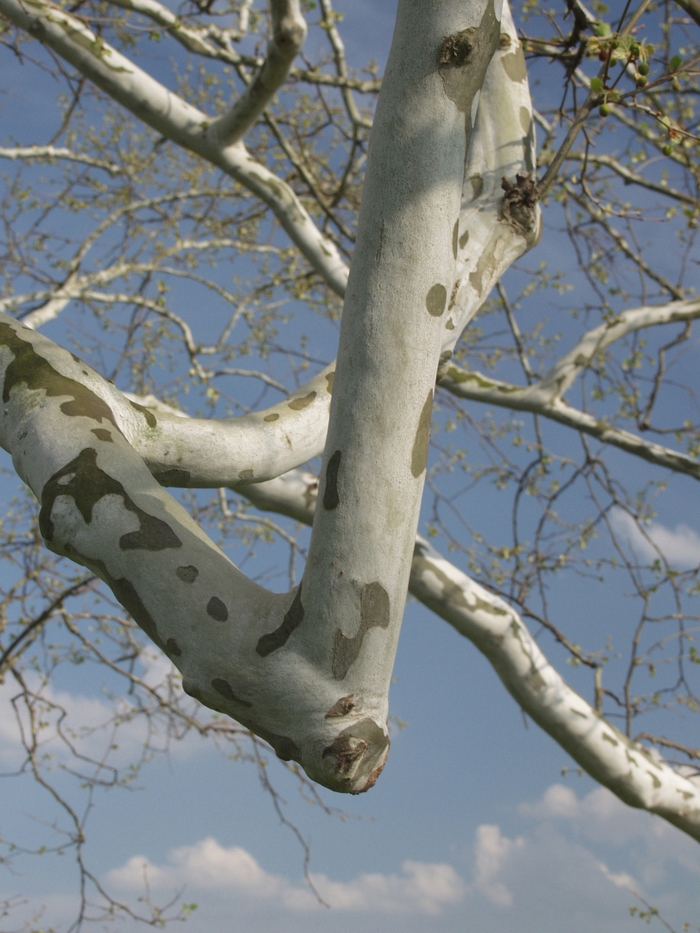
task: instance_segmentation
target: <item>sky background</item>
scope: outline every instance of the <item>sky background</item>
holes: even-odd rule
[[[147,879],[153,902],[164,903],[177,895],[198,906],[184,927],[192,933],[297,933],[424,931],[428,933],[487,933],[504,928],[512,933],[623,933],[644,928],[629,908],[642,905],[633,892],[656,906],[678,931],[685,920],[700,926],[700,847],[660,819],[629,809],[583,774],[553,741],[525,720],[489,666],[471,645],[413,600],[409,601],[397,658],[390,710],[407,725],[394,730],[390,760],[375,789],[357,799],[323,799],[343,812],[328,815],[302,798],[296,784],[273,759],[269,774],[285,800],[285,813],[309,842],[313,883],[330,907],[320,905],[303,879],[303,853],[293,833],[282,825],[252,766],[229,758],[193,737],[148,764],[132,789],[97,792],[88,820],[88,856],[94,873],[118,898],[137,905]],[[20,859],[0,875],[0,899],[22,893],[29,903],[16,916],[40,914],[43,927],[65,928],[75,915],[77,871],[71,854]],[[357,0],[336,6],[345,10],[350,62],[386,59],[393,21],[393,3]],[[688,481],[678,479],[651,531],[682,566],[700,561],[700,520],[687,503]],[[30,840],[44,833],[55,812],[29,779],[2,784],[0,834]],[[55,697],[95,725],[109,716],[109,702],[94,671],[75,670],[54,683]],[[6,62],[0,75],[6,90],[0,119],[18,118],[27,142],[42,140],[35,87],[5,83],[20,73]],[[609,598],[584,584],[554,597],[554,607],[604,627],[624,607],[620,597]],[[0,768],[7,773],[21,763],[15,725],[8,715],[0,720]],[[144,737],[136,724],[122,733],[118,755],[125,760],[137,752]],[[498,511],[498,493],[474,505],[482,513]],[[149,676],[159,678],[165,662],[154,655]],[[556,247],[546,232],[541,248],[551,256]],[[12,684],[0,685],[0,701],[10,701]],[[133,925],[121,919],[114,928],[129,931]]]

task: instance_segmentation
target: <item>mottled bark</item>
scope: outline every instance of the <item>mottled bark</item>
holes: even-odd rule
[[[324,463],[320,510],[302,583],[292,594],[275,595],[254,584],[235,568],[156,481],[133,440],[148,438],[165,466],[161,480],[186,486],[183,449],[165,463],[180,420],[132,406],[86,365],[7,317],[0,321],[4,409],[0,433],[18,471],[42,502],[40,529],[49,547],[98,573],[149,636],[182,671],[185,689],[205,704],[233,716],[270,742],[280,756],[299,761],[312,778],[339,791],[359,792],[373,785],[388,753],[387,694],[402,615],[427,459],[432,395],[455,272],[456,236],[467,152],[485,73],[501,31],[493,3],[402,1],[371,140],[357,243],[346,297]],[[67,57],[116,98],[131,107],[140,99],[143,118],[189,148],[210,147],[200,116],[120,58],[91,39],[84,26],[39,0],[30,16],[3,0],[20,23]],[[254,423],[254,434],[277,430],[274,424],[312,406],[318,395],[290,399]],[[217,439],[203,424],[190,423],[186,434],[198,447],[212,447],[200,460],[214,459]],[[219,484],[222,476],[201,474],[197,485]],[[238,473],[238,482],[262,477]],[[305,223],[294,219],[296,236]]]

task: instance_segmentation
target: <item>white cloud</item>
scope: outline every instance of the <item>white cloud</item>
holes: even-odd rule
[[[592,843],[620,848],[632,845],[640,881],[636,882],[628,873],[612,873],[600,862],[601,869],[609,880],[623,887],[640,889],[641,884],[653,885],[681,867],[691,875],[700,875],[700,854],[696,843],[660,818],[626,805],[605,788],[599,786],[580,798],[571,788],[555,783],[548,788],[540,799],[534,803],[522,803],[518,809],[521,815],[540,821],[555,821],[569,826],[579,836]]]
[[[474,888],[487,897],[491,902],[500,907],[511,907],[513,900],[512,895],[504,883],[497,879],[513,854],[525,845],[525,841],[522,837],[512,840],[502,835],[498,825],[480,825],[476,831]]]
[[[581,798],[569,787],[562,784],[553,784],[547,789],[539,800],[533,803],[522,803],[517,810],[521,815],[539,820],[563,820],[578,830],[591,841],[624,845],[652,836],[657,838],[668,833],[678,839],[678,831],[646,812],[629,807],[604,787],[598,786]]]
[[[599,861],[598,866],[605,877],[615,886],[630,891],[635,891],[638,885],[634,878],[629,874],[625,872],[620,872],[616,873],[611,871],[605,863]]]
[[[126,864],[109,872],[106,879],[107,883],[122,889],[136,891],[142,890],[146,881],[152,890],[192,888],[225,894],[238,893],[260,900],[275,902],[290,911],[307,911],[317,909],[320,905],[308,887],[294,885],[284,877],[266,872],[252,855],[240,847],[223,847],[216,839],[209,837],[194,844],[171,850],[164,865],[155,865],[143,856],[132,857]],[[320,873],[311,875],[312,882],[325,902],[339,911],[365,912],[439,914],[443,906],[460,901],[466,892],[463,881],[451,865],[424,863],[407,860],[402,863],[402,874],[362,874],[348,882],[337,882]]]
[[[436,931],[454,929],[455,917],[472,929],[498,929],[505,925],[522,933],[546,933],[560,929],[563,916],[568,933],[635,933],[637,924],[628,916],[634,890],[661,909],[678,927],[698,914],[700,859],[695,843],[656,817],[625,806],[606,789],[598,787],[583,794],[559,782],[550,786],[538,800],[520,805],[517,815],[528,822],[517,835],[503,825],[485,824],[478,826],[465,854],[470,865],[463,879],[452,865],[405,860],[397,872],[363,873],[342,882],[319,872],[310,876],[322,899],[334,909],[326,912],[305,884],[266,870],[250,852],[238,846],[226,847],[212,837],[171,850],[161,862],[137,855],[105,876],[104,882],[122,901],[143,896],[146,881],[155,900],[168,900],[175,893],[200,903],[192,933],[225,933],[233,910],[248,917],[251,933],[270,928],[270,916],[285,917],[282,927],[292,933],[317,933],[349,930],[348,924],[362,923],[364,929],[414,933],[429,926]]]
[[[402,863],[403,875],[363,874],[353,881],[346,883],[333,882],[323,875],[312,875],[312,881],[323,898],[336,909],[362,911],[380,911],[392,913],[416,912],[434,915],[439,914],[444,905],[461,901],[466,891],[462,880],[452,866],[444,863],[424,863],[407,860]]]
[[[663,823],[649,814],[627,806],[605,788],[597,787],[580,799],[570,787],[560,784],[554,784],[549,787],[537,802],[521,804],[518,809],[521,815],[540,820],[563,820],[580,831],[591,841],[621,845],[638,840],[656,829],[663,830]]]
[[[678,524],[673,531],[659,522],[651,522],[648,526],[644,526],[644,534],[640,529],[632,517],[624,511],[617,509],[610,514],[614,529],[628,544],[640,558],[652,561],[658,558],[657,547],[671,564],[680,567],[692,567],[700,563],[700,535],[686,524]]]

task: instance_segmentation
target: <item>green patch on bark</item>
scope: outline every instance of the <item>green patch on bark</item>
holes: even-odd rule
[[[504,69],[508,77],[515,82],[520,83],[526,80],[527,74],[525,60],[522,49],[519,45],[512,53],[502,56],[501,61]]]
[[[207,605],[207,614],[217,622],[223,622],[227,621],[229,616],[228,609],[222,600],[214,596],[209,601]]]
[[[2,322],[0,326],[0,344],[9,348],[15,357],[6,368],[3,390],[3,402],[9,401],[12,389],[23,384],[30,390],[43,390],[48,397],[70,396],[73,400],[64,402],[59,406],[62,412],[71,417],[86,417],[96,421],[106,420],[119,430],[111,409],[99,396],[80,383],[59,373],[50,363],[36,352],[31,342],[21,338],[17,330],[12,325]]]
[[[153,643],[172,659],[182,656],[182,650],[175,639],[171,637],[164,642],[158,632],[155,621],[146,607],[133,584],[125,578],[114,578],[109,572],[104,562],[87,557],[68,545],[65,550],[72,558],[85,566],[107,583],[117,600],[127,611]]]
[[[447,302],[447,292],[444,285],[437,283],[431,287],[426,296],[425,304],[429,314],[434,317],[439,317],[444,313]]]
[[[223,697],[228,700],[230,700],[248,708],[252,707],[252,703],[242,699],[237,696],[227,681],[216,677],[211,683],[212,687]]]
[[[296,398],[288,402],[288,407],[293,410],[301,410],[309,406],[313,402],[316,397],[317,393],[314,390],[305,396]]]
[[[93,448],[86,448],[73,460],[51,477],[42,490],[39,522],[41,533],[47,542],[52,542],[55,530],[51,514],[57,497],[66,496],[72,498],[86,524],[90,524],[94,506],[106,496],[113,495],[121,497],[125,508],[137,516],[141,527],[137,530],[120,536],[119,545],[122,550],[136,550],[140,549],[154,551],[181,547],[182,543],[167,523],[156,517],[148,514],[134,503],[120,482],[110,476],[96,465],[97,453]]]
[[[331,510],[336,508],[340,501],[338,489],[338,480],[340,467],[342,456],[342,451],[336,450],[329,460],[326,471],[326,481],[323,499],[323,505],[326,510]]]
[[[302,753],[294,741],[290,738],[273,733],[255,724],[253,731],[271,745],[278,758],[284,761],[294,760],[300,763],[302,759]]]
[[[156,468],[150,468],[153,476],[160,485],[166,487],[176,487],[180,488],[187,487],[190,481],[191,475],[189,471],[177,468],[162,469]]]
[[[365,585],[362,589],[360,599],[360,624],[356,635],[350,638],[346,637],[340,629],[336,629],[332,667],[333,675],[336,680],[343,680],[360,652],[365,634],[373,627],[387,628],[390,620],[390,603],[388,594],[382,585],[376,581]]]
[[[182,581],[189,584],[195,581],[199,573],[198,569],[192,565],[178,567],[176,570],[176,576]]]
[[[429,445],[431,418],[433,403],[433,392],[430,390],[421,412],[412,451],[411,462],[411,471],[413,476],[417,478],[425,471],[427,464]]]
[[[157,420],[155,414],[147,408],[131,400],[128,400],[132,408],[141,414],[142,414],[146,421],[148,427],[153,428],[157,426]]]
[[[488,65],[499,44],[500,34],[500,26],[496,18],[493,0],[487,3],[480,25],[467,28],[444,38],[438,54],[438,70],[442,79],[446,95],[454,102],[460,112],[469,113],[475,94],[481,89]]]
[[[293,632],[304,619],[304,610],[301,600],[301,584],[296,592],[292,603],[284,618],[282,623],[276,630],[261,637],[256,646],[256,651],[259,656],[265,657],[285,644]]]

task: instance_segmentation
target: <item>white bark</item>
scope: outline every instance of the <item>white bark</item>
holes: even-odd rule
[[[630,806],[643,808],[664,818],[700,842],[700,784],[687,778],[650,754],[648,750],[623,734],[568,685],[547,660],[520,617],[506,602],[490,593],[439,555],[425,540],[417,539],[411,579],[411,592],[473,643],[486,656],[506,688],[523,710],[583,767],[594,778]]]
[[[443,321],[454,278],[453,251],[474,102],[500,33],[492,2],[401,0],[395,35],[371,142],[357,245],[341,329],[339,361],[326,450],[322,503],[302,584],[294,593],[275,596],[238,572],[154,479],[129,438],[129,424],[140,418],[153,430],[159,422],[150,412],[130,408],[121,395],[78,360],[10,318],[0,319],[0,355],[4,400],[0,437],[19,473],[42,502],[41,530],[49,547],[85,565],[101,576],[148,634],[181,668],[185,689],[206,704],[230,714],[268,740],[282,757],[297,759],[312,778],[336,790],[358,792],[372,786],[388,755],[387,694],[403,607],[426,464],[433,387],[442,345]],[[31,17],[11,0],[1,0],[0,7],[87,73],[117,99],[142,112],[146,120],[186,145],[202,137],[201,116],[96,39],[79,21],[40,0],[32,0]],[[199,462],[220,460],[221,452],[200,453],[216,439],[198,435]],[[180,469],[185,455],[177,450],[174,469]],[[187,423],[188,436],[196,436],[197,426]]]
[[[15,161],[48,160],[46,161],[63,160],[77,162],[105,170],[112,176],[129,174],[125,168],[114,163],[63,147],[34,145],[32,146],[0,147],[0,157]]]
[[[457,397],[516,410],[531,412],[585,433],[653,463],[700,479],[700,462],[695,458],[645,439],[570,406],[562,397],[582,371],[592,363],[597,355],[614,342],[634,331],[648,327],[692,320],[700,316],[700,299],[671,302],[661,306],[644,306],[624,312],[585,334],[571,350],[561,358],[543,378],[526,387],[505,383],[475,371],[466,370],[453,364],[442,368],[439,385]]]
[[[466,166],[462,208],[458,230],[455,234],[455,248],[458,260],[455,283],[445,324],[442,353],[447,356],[498,280],[513,263],[538,242],[541,234],[541,219],[534,182],[535,162],[535,134],[532,107],[522,47],[517,35],[508,4],[504,1],[500,33],[500,45],[491,62],[471,117],[476,119]]]
[[[645,809],[662,817],[700,842],[700,785],[657,759],[639,743],[631,741],[569,686],[549,662],[517,612],[503,600],[481,586],[443,557],[424,538],[416,537],[409,580],[409,592],[473,643],[486,658],[520,707],[594,778],[631,806]],[[294,471],[271,481],[239,490],[258,508],[287,515],[306,524],[313,522],[319,483],[312,474]]]

